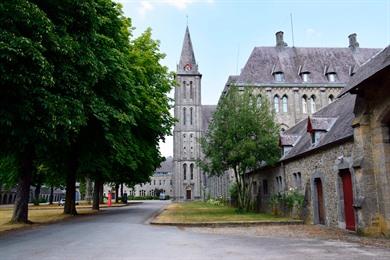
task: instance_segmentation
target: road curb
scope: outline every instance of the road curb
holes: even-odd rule
[[[168,226],[192,227],[235,227],[260,226],[281,225],[303,225],[305,221],[299,220],[293,220],[291,221],[262,221],[240,222],[212,222],[198,223],[194,222],[188,223],[178,222],[174,222],[164,223],[151,221],[150,223],[151,225]],[[158,216],[158,215],[154,217],[154,218]]]
[[[153,215],[144,222],[146,224],[159,225],[154,223],[157,223],[152,220],[156,219],[163,211],[167,210],[166,209],[170,204],[170,203],[164,206],[156,212],[152,214]]]

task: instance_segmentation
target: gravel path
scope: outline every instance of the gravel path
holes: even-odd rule
[[[199,233],[205,233],[233,235],[245,236],[262,237],[291,238],[293,237],[299,239],[315,239],[339,241],[354,243],[358,243],[362,246],[385,248],[390,248],[390,239],[382,238],[376,238],[359,236],[355,232],[351,232],[337,228],[332,228],[316,225],[285,225],[283,226],[269,226],[247,227],[227,227],[207,228],[203,227],[189,228],[185,228],[186,230]]]

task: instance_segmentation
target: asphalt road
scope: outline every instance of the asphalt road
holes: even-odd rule
[[[223,235],[198,233],[174,227],[152,226],[145,222],[168,202],[155,201],[121,208],[111,208],[96,216],[81,217],[73,220],[51,225],[43,226],[28,230],[14,232],[0,236],[0,259],[156,259],[286,259],[292,260],[299,259],[390,259],[390,251],[376,248],[362,248],[355,244],[336,241],[330,241],[311,239],[301,239]]]

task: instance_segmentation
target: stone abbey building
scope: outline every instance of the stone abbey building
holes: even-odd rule
[[[360,66],[376,53],[380,49],[360,48],[355,34],[349,35],[349,46],[344,48],[312,48],[288,47],[283,38],[283,32],[276,32],[276,45],[272,47],[255,47],[250,56],[240,75],[230,76],[222,93],[221,98],[228,93],[230,86],[234,85],[243,90],[248,87],[257,98],[266,97],[274,109],[277,120],[283,132],[334,101],[344,87]],[[228,171],[225,175],[218,177],[209,177],[198,168],[196,161],[202,158],[202,152],[198,140],[207,129],[216,106],[206,106],[201,104],[201,76],[196,62],[189,31],[187,26],[179,63],[177,67],[177,86],[175,90],[175,104],[174,109],[175,117],[178,121],[174,129],[174,199],[179,200],[189,200],[210,197],[229,197],[229,186],[232,180],[232,175]]]

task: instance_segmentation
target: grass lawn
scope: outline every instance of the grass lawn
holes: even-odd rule
[[[197,223],[220,222],[239,222],[262,221],[266,222],[283,221],[288,221],[292,219],[277,217],[269,214],[257,213],[236,213],[235,208],[227,206],[219,206],[213,205],[203,202],[186,202],[184,203],[174,203],[168,206],[166,210],[155,219],[154,222],[159,223]]]
[[[42,206],[29,206],[29,220],[36,224],[45,224],[60,221],[73,216],[63,214],[63,206],[51,205],[44,205]],[[0,233],[4,231],[21,228],[23,227],[32,226],[29,224],[13,224],[9,223],[13,212],[13,207],[7,208],[0,208]],[[91,209],[91,206],[85,207],[87,206],[77,206],[77,211],[79,215],[87,215],[96,213],[97,211]]]

